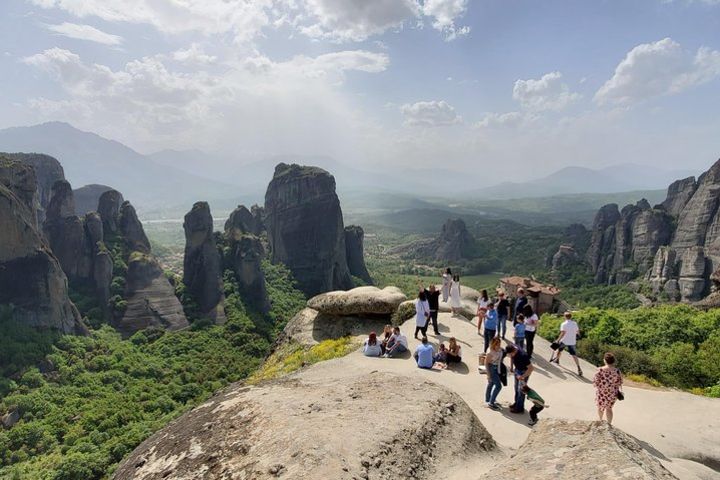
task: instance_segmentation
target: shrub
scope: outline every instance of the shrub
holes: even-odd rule
[[[398,310],[392,315],[391,323],[395,326],[401,325],[407,320],[411,318],[416,314],[414,302],[403,302],[398,308]]]

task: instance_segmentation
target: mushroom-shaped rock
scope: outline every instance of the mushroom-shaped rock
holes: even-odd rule
[[[356,287],[347,291],[335,291],[317,295],[307,302],[307,306],[322,313],[333,315],[381,315],[388,316],[393,314],[401,303],[407,298],[403,292],[396,287],[386,287],[382,290],[374,286]]]

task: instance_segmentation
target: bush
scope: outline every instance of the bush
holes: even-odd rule
[[[394,313],[392,317],[391,322],[394,326],[402,325],[405,321],[413,317],[416,313],[415,306],[413,302],[403,302],[398,308],[398,310]]]

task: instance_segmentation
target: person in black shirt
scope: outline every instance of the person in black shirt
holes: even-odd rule
[[[522,313],[523,309],[528,302],[524,289],[520,288],[517,291],[518,296],[515,301],[513,312],[513,327],[516,323],[516,319],[518,314]]]
[[[506,331],[506,323],[510,316],[511,310],[510,303],[507,299],[504,292],[499,292],[498,297],[498,301],[496,305],[496,309],[498,313],[498,333],[501,335],[502,339],[505,339]]]
[[[438,324],[439,299],[441,292],[436,289],[435,285],[430,285],[429,288],[424,289],[429,306],[430,310],[430,320],[431,320],[435,335],[439,335]]]
[[[524,409],[525,395],[522,390],[522,386],[526,385],[530,376],[534,369],[529,355],[515,345],[511,344],[505,348],[506,355],[510,356],[514,371],[515,383],[514,381],[515,397],[515,403],[510,406],[510,413],[523,413]]]

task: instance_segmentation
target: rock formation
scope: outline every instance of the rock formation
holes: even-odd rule
[[[117,225],[120,233],[124,241],[128,251],[139,251],[145,253],[149,253],[151,249],[149,240],[145,234],[143,227],[137,216],[136,211],[129,201],[124,201],[121,205],[117,221]]]
[[[123,198],[119,191],[114,190],[110,190],[103,193],[99,199],[97,210],[102,220],[104,234],[108,236],[117,234],[119,230],[118,223],[120,208],[123,203]]]
[[[221,275],[221,257],[214,239],[213,230],[213,219],[207,202],[196,202],[190,212],[185,215],[183,225],[186,241],[184,259],[183,282],[200,307],[200,312],[203,317],[222,323],[225,319],[223,308],[223,295]]]
[[[140,330],[150,327],[156,327],[168,330],[179,330],[189,326],[182,307],[162,269],[157,261],[152,255],[136,251],[129,256],[125,296],[127,305],[122,318],[113,322],[116,329],[122,334],[127,337]]]
[[[45,211],[50,201],[52,194],[52,188],[58,180],[65,180],[64,171],[58,160],[48,155],[33,153],[11,153],[7,154],[1,154],[32,167],[35,173],[36,182],[37,198],[38,203],[35,207],[37,210],[38,226],[41,226],[45,219]]]
[[[526,441],[510,459],[499,463],[497,467],[475,479],[488,480],[501,478],[516,479],[530,478],[540,480],[554,480],[559,477],[571,479],[615,480],[620,478],[639,480],[668,480],[677,479],[660,462],[657,458],[651,455],[632,437],[618,429],[601,422],[552,420],[543,420],[532,429]],[[562,451],[562,460],[558,457]]]
[[[434,239],[430,240],[422,240],[405,245],[402,245],[391,250],[391,253],[395,253],[407,258],[421,259],[434,262],[457,262],[464,259],[468,259],[473,256],[475,247],[475,238],[468,232],[465,222],[461,219],[448,219],[443,226],[440,235]]]
[[[557,271],[563,268],[578,263],[579,257],[575,249],[572,245],[560,245],[557,252],[552,256],[551,263],[551,267],[552,271]]]
[[[229,247],[225,257],[225,262],[234,272],[244,300],[261,312],[269,312],[270,304],[266,287],[265,276],[261,266],[265,253],[262,243],[258,237],[248,234],[237,235],[237,230],[235,235],[226,239]]]
[[[38,227],[38,213],[39,207],[37,182],[34,169],[32,167],[3,154],[0,154],[0,185],[3,185],[11,191],[17,198],[21,202],[28,207],[28,214],[33,226]]]
[[[97,211],[100,198],[103,193],[113,189],[109,186],[97,184],[89,184],[74,190],[75,208],[76,214],[81,216],[92,211]],[[124,200],[120,197],[120,204]]]
[[[710,274],[720,268],[720,160],[696,180],[692,177],[676,181],[669,186],[666,201],[652,208],[645,202],[623,208],[623,215],[617,214],[617,205],[606,205],[597,214],[587,259],[598,283],[624,283],[635,277],[644,277],[657,293],[664,293],[671,299],[680,298],[685,301],[697,301],[709,294],[711,285]]]
[[[409,478],[424,479],[436,478],[450,467],[471,458],[493,459],[500,456],[494,441],[465,402],[456,394],[434,383],[391,374],[380,376],[371,374],[326,379],[311,376],[304,372],[289,378],[257,386],[233,385],[150,437],[120,464],[113,477],[116,480],[195,479],[201,471],[203,479],[210,480],[244,478],[260,480],[278,478],[314,480],[389,479]],[[387,411],[388,406],[402,414],[402,422],[388,422],[381,428],[370,419],[375,412]]]
[[[363,243],[364,237],[364,230],[359,226],[352,225],[345,227],[345,235],[346,257],[349,270],[352,275],[363,280],[366,283],[371,284],[372,280],[364,262],[364,247]]]
[[[327,291],[352,288],[353,285],[346,259],[345,235],[342,213],[336,192],[334,177],[321,168],[282,164],[276,166],[274,176],[269,185],[265,197],[265,220],[270,248],[271,259],[274,263],[282,262],[292,271],[300,289],[309,296]]]
[[[264,229],[262,217],[262,209],[256,205],[251,207],[252,211],[247,209],[244,205],[239,205],[230,215],[224,226],[226,232],[234,231],[260,236]]]
[[[51,329],[70,334],[85,334],[87,331],[81,320],[78,312],[68,297],[67,279],[58,261],[49,249],[37,229],[37,211],[35,201],[28,202],[28,192],[33,191],[29,186],[35,183],[35,171],[30,167],[4,158],[0,167],[0,172],[10,169],[12,174],[0,173],[0,246],[0,304],[13,304],[13,320],[35,327]],[[34,193],[29,198],[34,201]],[[15,179],[15,184],[9,179]],[[20,196],[13,192],[20,192]]]

